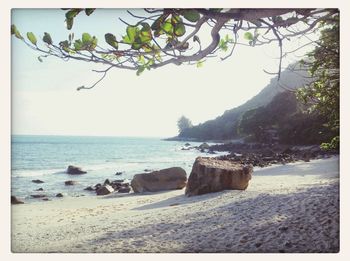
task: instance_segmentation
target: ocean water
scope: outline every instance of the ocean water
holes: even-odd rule
[[[202,153],[195,149],[189,150],[181,150],[186,142],[172,141],[165,141],[159,138],[110,137],[55,136],[40,136],[12,135],[11,168],[11,194],[19,197],[28,201],[38,201],[29,196],[33,194],[39,194],[35,190],[43,187],[43,193],[53,200],[58,192],[66,196],[83,196],[96,195],[83,189],[88,186],[103,183],[105,179],[124,179],[131,180],[135,174],[144,173],[146,169],[156,170],[175,166],[184,168],[189,176],[194,161],[197,156],[213,156],[206,153]],[[81,175],[71,175],[64,173],[69,165],[78,166],[89,173]],[[65,180],[76,180],[78,185],[68,186],[63,185]],[[33,179],[39,179],[45,182],[41,184],[32,183]],[[190,142],[191,146],[197,146],[201,143]],[[123,175],[115,175],[116,172],[123,172]]]

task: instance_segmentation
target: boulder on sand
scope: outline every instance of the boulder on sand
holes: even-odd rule
[[[253,167],[252,165],[244,165],[236,163],[231,161],[215,159],[215,158],[202,157],[198,157],[193,165],[191,173],[188,180],[185,193],[187,196],[200,195],[202,194],[220,191],[228,189],[230,190],[234,189],[241,190],[245,190],[248,186],[249,181],[252,175]]]
[[[84,174],[88,172],[84,171],[79,167],[74,166],[70,165],[69,165],[67,169],[67,173],[70,174],[74,175],[79,174]]]
[[[185,170],[179,167],[174,167],[165,169],[148,173],[136,174],[131,182],[131,186],[134,192],[138,193],[143,192],[152,192],[164,190],[181,189],[185,187],[187,178]]]
[[[111,193],[115,191],[114,190],[112,186],[108,185],[104,185],[100,187],[96,190],[96,194],[99,195],[106,195]]]

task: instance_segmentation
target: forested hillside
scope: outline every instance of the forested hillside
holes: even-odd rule
[[[243,135],[239,131],[238,125],[243,114],[244,113],[249,110],[264,106],[271,102],[274,97],[278,94],[287,91],[286,88],[291,89],[295,89],[303,86],[310,81],[306,72],[301,70],[295,71],[289,69],[282,72],[280,82],[278,82],[277,77],[273,78],[268,85],[255,96],[243,104],[230,110],[225,111],[224,114],[212,120],[207,121],[203,123],[184,130],[179,134],[179,138],[187,139],[206,140],[222,140],[233,139],[241,137]]]

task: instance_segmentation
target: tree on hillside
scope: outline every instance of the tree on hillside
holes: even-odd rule
[[[66,61],[73,60],[107,65],[104,70],[94,71],[101,74],[100,79],[90,86],[82,86],[77,89],[91,89],[106,76],[112,68],[135,70],[138,76],[145,70],[154,69],[171,64],[179,65],[184,64],[194,64],[200,67],[206,59],[220,55],[222,61],[229,57],[238,45],[254,46],[267,44],[278,43],[280,54],[280,61],[279,66],[276,70],[276,74],[280,76],[281,68],[281,60],[284,55],[283,48],[283,42],[294,37],[302,37],[317,31],[317,25],[322,22],[334,20],[334,16],[338,15],[338,9],[319,9],[144,9],[143,14],[136,14],[128,10],[130,17],[138,22],[131,24],[119,18],[121,22],[125,24],[125,33],[120,39],[111,32],[106,32],[104,39],[99,39],[87,32],[77,39],[73,32],[69,34],[68,39],[57,39],[45,31],[42,41],[38,41],[34,33],[28,32],[25,39],[14,24],[11,29],[12,34],[33,49],[42,54],[38,58],[41,62],[45,57],[54,56]],[[84,14],[88,16],[93,15],[95,9],[75,9],[66,9],[65,20],[67,29],[71,31],[76,16]],[[206,28],[210,28],[209,42],[205,39],[201,39],[203,32]],[[227,52],[229,54],[220,54],[220,51]]]
[[[179,133],[183,132],[186,129],[188,129],[192,127],[193,126],[191,122],[187,117],[183,116],[182,116],[178,119],[177,124],[179,131]]]

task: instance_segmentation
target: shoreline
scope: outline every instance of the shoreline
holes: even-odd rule
[[[12,251],[16,253],[41,252],[90,253],[98,252],[139,253],[223,252],[230,253],[270,252],[274,253],[283,252],[339,252],[339,156],[326,159],[314,160],[264,168],[255,170],[247,190],[243,191],[230,190],[191,197],[184,197],[184,190],[176,190],[153,193],[116,195],[112,194],[100,197],[92,196],[69,198],[45,202],[17,205],[12,205]]]

